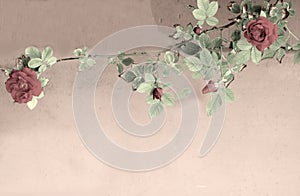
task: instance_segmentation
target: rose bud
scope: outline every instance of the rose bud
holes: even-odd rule
[[[153,99],[157,99],[161,100],[162,95],[163,93],[163,89],[159,87],[155,88],[154,88],[152,92],[153,98]]]
[[[212,80],[210,80],[206,86],[202,89],[202,93],[205,94],[212,92],[215,92],[219,89],[215,86],[215,82]]]
[[[202,28],[197,25],[197,27],[196,25],[193,29],[193,32],[198,35],[202,34],[201,33]]]
[[[277,40],[278,36],[278,30],[277,26],[270,21],[265,17],[260,16],[257,20],[252,20],[248,22],[244,36],[247,40],[250,43],[254,46],[260,51],[264,51],[264,49],[268,47]]]

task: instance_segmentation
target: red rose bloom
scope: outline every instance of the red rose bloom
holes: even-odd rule
[[[42,91],[41,83],[40,82],[37,78],[36,73],[32,70],[28,68],[24,68],[21,70],[13,70],[10,74],[10,76],[5,83],[6,86],[6,90],[10,93],[11,93],[12,98],[18,103],[26,103],[32,100],[32,96],[39,96]]]
[[[260,17],[256,20],[251,20],[247,25],[245,33],[244,31],[244,36],[247,40],[250,43],[254,46],[259,50],[262,51],[266,48],[270,46],[278,37],[278,31],[277,26],[264,17]]]
[[[215,86],[215,82],[212,80],[210,80],[206,86],[202,89],[202,93],[205,94],[212,92],[215,92],[219,89]]]
[[[153,99],[157,99],[161,100],[161,99],[163,92],[162,88],[158,87],[154,89],[152,93],[153,97]]]

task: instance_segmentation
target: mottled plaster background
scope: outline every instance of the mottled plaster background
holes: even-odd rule
[[[199,147],[209,124],[209,118],[205,116],[204,106],[208,97],[200,95],[200,90],[204,83],[200,81],[192,81],[199,95],[199,102],[202,107],[199,130],[192,144],[180,158],[166,167],[150,172],[132,173],[114,169],[97,160],[85,147],[78,135],[72,113],[72,87],[77,71],[77,62],[67,62],[56,65],[44,75],[51,80],[45,91],[45,96],[34,111],[30,111],[24,106],[13,104],[10,95],[6,93],[4,84],[6,77],[2,74],[0,78],[0,195],[57,195],[150,196],[157,195],[188,196],[202,195],[207,196],[284,196],[300,196],[300,120],[300,66],[292,64],[292,55],[288,56],[281,65],[271,59],[258,65],[250,64],[246,70],[238,76],[232,86],[236,96],[236,101],[227,107],[225,123],[219,141],[212,151],[205,158],[199,158]],[[177,23],[185,24],[193,20],[189,10],[185,8],[185,4],[196,4],[191,0],[28,0],[0,0],[0,65],[11,66],[15,58],[22,53],[27,46],[34,45],[41,48],[48,45],[54,48],[54,55],[58,57],[70,56],[74,48],[85,45],[91,48],[105,37],[124,28],[140,25],[159,24],[170,26]],[[174,135],[171,127],[176,125],[176,117],[171,117],[168,130],[163,130],[161,134],[146,141],[126,136],[116,127],[111,114],[110,99],[112,86],[117,79],[114,68],[108,67],[98,85],[96,96],[97,115],[102,115],[106,127],[113,130],[109,135],[119,144],[135,149],[146,149],[161,145]],[[132,104],[131,109],[133,115],[141,122],[147,121],[141,114],[146,114],[147,105],[140,99],[141,95],[132,95],[132,103],[137,102],[138,106]],[[217,15],[223,24],[230,15],[225,8],[226,1],[219,1],[222,10]],[[290,20],[290,25],[295,34],[300,35],[299,16]],[[300,13],[300,2],[294,1],[295,12]],[[176,108],[170,110],[176,112]]]

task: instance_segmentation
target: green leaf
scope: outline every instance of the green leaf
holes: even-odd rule
[[[147,95],[146,102],[148,104],[152,104],[150,105],[157,103],[161,101],[157,99],[153,99],[153,97],[154,96],[150,95],[148,97]]]
[[[47,64],[51,66],[55,64],[57,62],[57,58],[55,57],[51,57],[47,60]]]
[[[41,54],[38,48],[31,46],[33,47],[29,47],[25,49],[25,54],[31,58],[31,59],[36,58],[41,58]]]
[[[219,20],[215,17],[209,17],[206,19],[206,23],[210,26],[216,26],[219,22]]]
[[[134,64],[134,60],[131,58],[130,57],[123,59],[122,62],[125,66],[128,66],[132,64],[133,62]]]
[[[185,58],[183,62],[184,62],[184,63],[191,72],[197,72],[201,70],[203,66],[203,65],[199,58],[193,56],[189,56]]]
[[[79,66],[79,70],[81,71],[86,69],[94,65],[96,62],[94,59],[90,58],[85,56],[85,57],[80,58],[79,61],[81,62]]]
[[[192,42],[187,42],[187,43],[182,46],[181,45],[181,50],[185,53],[189,55],[193,55],[199,52],[201,48],[200,47],[200,46]]]
[[[262,52],[260,51],[255,47],[253,47],[251,52],[251,56],[252,60],[255,64],[257,64],[261,61],[262,57]]]
[[[207,114],[210,116],[211,116],[219,109],[222,104],[222,99],[220,95],[215,93],[211,93],[210,99],[207,104],[206,109]]]
[[[197,7],[200,8],[204,8],[202,9],[207,10],[209,6],[209,0],[197,0]]]
[[[280,48],[277,53],[277,58],[275,59],[277,59],[279,63],[281,63],[284,56],[285,56],[286,52],[284,49]]]
[[[253,47],[246,39],[242,39],[237,42],[237,47],[241,50],[249,50]]]
[[[156,80],[154,76],[152,75],[154,74],[146,73],[145,76],[145,81],[148,82],[154,83]]]
[[[73,51],[74,56],[78,57],[81,56],[82,52],[83,52],[81,48],[78,48]]]
[[[122,73],[124,69],[122,64],[120,63],[118,63],[116,64],[118,73],[121,74]]]
[[[40,66],[38,70],[39,73],[45,72],[47,68],[47,66],[48,65],[44,64]]]
[[[131,71],[128,71],[121,75],[121,77],[127,82],[132,82],[136,77],[135,73]]]
[[[201,34],[201,35],[197,37],[197,41],[198,40],[201,47],[202,48],[208,48],[208,47],[210,44],[210,38],[208,34],[205,33]]]
[[[162,97],[161,98],[163,103],[168,106],[174,106],[176,102],[176,100],[174,96],[170,93],[163,93]]]
[[[232,33],[231,38],[233,41],[237,41],[241,39],[241,31],[240,30],[236,30]]]
[[[30,110],[33,110],[37,105],[38,101],[36,97],[33,97],[31,101],[27,102],[27,105]]]
[[[222,41],[221,37],[218,37],[214,39],[213,40],[211,44],[211,48],[213,49],[220,48],[222,45]]]
[[[199,8],[199,9],[192,10],[194,11],[192,12],[194,17],[196,17],[194,18],[200,21],[204,21],[206,18],[206,13],[204,9],[203,8]]]
[[[41,95],[35,96],[33,96],[37,99],[40,99],[44,97],[44,91],[43,91],[39,94]]]
[[[292,49],[295,50],[300,50],[300,43],[299,43],[292,45]]]
[[[137,89],[137,92],[141,93],[150,92],[152,89],[153,91],[154,85],[153,83],[143,82],[145,83],[141,83]]]
[[[214,1],[210,3],[208,9],[206,10],[206,14],[208,17],[212,17],[213,16],[217,13],[218,9],[218,2],[216,1]]]
[[[250,50],[246,50],[248,51],[241,51],[234,55],[233,59],[232,60],[232,64],[243,64],[247,62],[248,60],[249,62],[250,56]]]
[[[241,12],[241,8],[239,4],[238,3],[234,3],[232,6],[232,9],[231,7],[230,11],[235,14],[239,14]]]
[[[144,78],[142,77],[136,77],[132,83],[132,86],[133,90],[137,90],[137,89],[140,85],[141,84],[145,82]]]
[[[262,60],[269,58],[273,58],[276,52],[277,51],[270,48],[266,48],[268,49],[265,49],[262,56]]]
[[[53,49],[50,47],[45,47],[42,52],[42,60],[43,60],[47,61],[53,54]]]
[[[152,105],[151,106],[149,110],[149,114],[150,118],[152,118],[156,117],[164,111],[164,110],[163,106],[161,102],[157,102],[159,103],[155,103]]]
[[[200,60],[202,63],[203,64],[207,66],[211,66],[212,62],[212,56],[209,50],[205,48],[203,48],[200,52]]]
[[[222,88],[221,90],[224,94],[225,100],[228,102],[233,102],[235,98],[234,95],[234,94],[232,90],[228,88]]]
[[[167,51],[164,56],[165,62],[170,65],[171,64],[178,62],[178,55],[173,52],[169,51]],[[197,45],[196,45],[196,46],[200,47]],[[190,43],[192,42],[187,42]],[[193,49],[195,49],[194,47]]]
[[[33,58],[29,61],[28,66],[31,68],[36,68],[42,65],[43,64],[42,59],[38,58]]]
[[[191,94],[192,90],[189,88],[185,88],[183,89],[179,92],[178,97],[180,99],[185,99],[186,98]]]
[[[41,86],[44,87],[48,84],[49,80],[49,79],[42,77],[43,78],[39,78],[40,83],[41,81]]]
[[[300,50],[296,52],[294,56],[294,64],[296,64],[300,62]]]

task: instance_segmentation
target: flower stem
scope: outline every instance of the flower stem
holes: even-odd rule
[[[57,60],[57,62],[67,61],[70,60],[76,60],[80,58],[81,57],[69,57],[67,58],[62,58]]]
[[[291,35],[298,41],[299,41],[299,39],[287,26],[285,27],[286,29],[289,33]]]
[[[209,29],[207,29],[201,32],[202,33],[200,34],[205,33],[217,30],[222,30],[226,28],[228,28],[234,25],[235,23],[236,25],[236,21],[232,21],[232,22],[226,24],[222,26],[216,27],[216,26]]]

